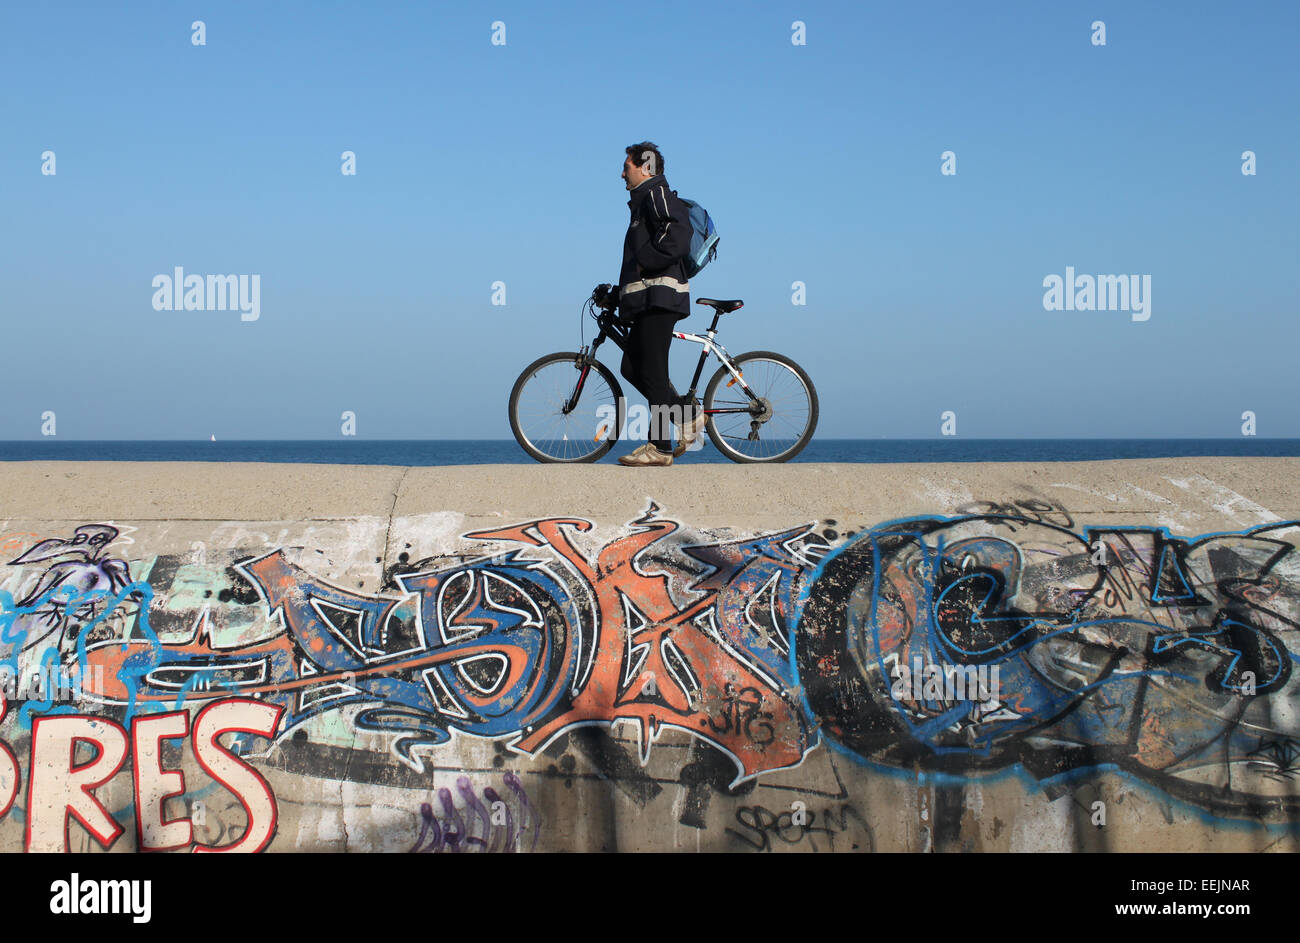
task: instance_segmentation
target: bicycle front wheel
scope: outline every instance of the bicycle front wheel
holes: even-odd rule
[[[604,456],[617,440],[625,420],[626,405],[621,388],[611,372],[599,361],[589,360],[581,367],[577,352],[559,352],[539,358],[525,369],[514,384],[509,401],[509,414],[512,431],[518,443],[532,457],[541,462],[594,462]]]
[[[751,399],[725,364],[712,377],[705,391],[703,405],[706,412],[708,435],[719,451],[733,461],[744,463],[788,461],[799,453],[812,438],[818,419],[819,407],[815,389],[805,370],[784,355],[766,351],[753,351],[734,358],[733,362],[757,400]]]

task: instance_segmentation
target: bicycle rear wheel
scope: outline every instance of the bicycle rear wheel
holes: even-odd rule
[[[625,420],[626,405],[621,388],[611,372],[600,361],[588,360],[585,367],[579,365],[579,354],[575,352],[558,352],[541,357],[525,368],[515,383],[509,399],[509,414],[512,431],[518,443],[532,457],[541,462],[594,462],[608,453],[618,438]],[[581,393],[566,413],[566,408],[581,383]]]
[[[795,457],[812,438],[818,420],[819,406],[815,389],[805,370],[784,355],[766,351],[752,351],[733,358],[733,362],[743,375],[744,381],[761,402],[756,407],[724,364],[714,375],[705,390],[703,405],[707,415],[707,429],[711,440],[721,453],[739,463],[783,462]]]

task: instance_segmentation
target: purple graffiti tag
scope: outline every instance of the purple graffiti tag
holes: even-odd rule
[[[421,804],[421,811],[422,825],[420,833],[415,844],[409,851],[410,853],[435,851],[441,847],[441,830],[433,811],[432,805],[426,802]],[[428,848],[421,848],[428,836],[430,843]],[[432,830],[432,836],[428,835]]]
[[[408,850],[413,853],[477,851],[491,853],[513,851],[530,825],[533,833],[528,851],[534,850],[540,838],[541,817],[530,802],[520,780],[515,774],[508,772],[504,776],[504,784],[514,796],[519,808],[518,818],[513,814],[509,803],[492,786],[484,787],[480,798],[468,776],[457,777],[456,789],[465,802],[463,808],[457,808],[451,789],[443,787],[438,790],[437,797],[443,813],[438,816],[431,801],[420,805],[421,828],[415,844]],[[482,834],[477,834],[480,821]]]
[[[535,848],[540,836],[540,817],[533,808],[530,803],[521,782],[513,772],[506,772],[504,776],[504,782],[516,795],[521,805],[520,832],[521,838],[529,817],[533,820],[534,835],[532,843],[529,848],[530,853]]]

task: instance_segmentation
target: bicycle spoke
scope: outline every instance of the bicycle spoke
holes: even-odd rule
[[[605,451],[608,440],[617,434],[617,403],[612,389],[600,370],[594,366],[588,371],[578,404],[570,413],[564,414],[564,406],[574,394],[581,372],[570,355],[545,362],[530,372],[512,400],[512,408],[517,437],[550,460],[563,461],[582,461]]]
[[[750,392],[765,404],[766,417],[758,417],[751,411],[752,403],[743,390],[732,387],[724,389],[725,399],[716,398],[719,391],[714,389],[714,398],[706,405],[712,410],[722,409],[743,411],[711,414],[714,430],[729,448],[739,455],[759,461],[779,460],[786,453],[797,451],[815,418],[814,395],[797,372],[783,362],[758,356],[736,362]],[[759,422],[755,432],[753,424],[757,417]],[[750,438],[752,431],[758,438]]]

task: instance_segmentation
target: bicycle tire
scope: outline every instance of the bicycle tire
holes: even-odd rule
[[[737,407],[748,404],[748,397],[732,395],[719,404],[718,395],[723,383],[734,378],[725,365],[721,366],[709,381],[704,394],[703,407],[707,413],[706,428],[713,445],[724,455],[737,463],[771,463],[788,461],[800,453],[814,435],[819,415],[819,405],[815,388],[807,373],[796,362],[785,356],[771,351],[751,351],[731,359],[745,375],[745,363],[751,364],[745,380],[757,395],[767,399],[773,410],[772,415],[761,421],[760,429],[780,420],[770,431],[789,431],[793,434],[785,439],[769,438],[774,444],[788,442],[770,454],[751,454],[741,450],[738,443],[751,440],[738,436],[739,431],[749,432],[752,428],[752,415],[707,412],[718,408]],[[804,415],[799,413],[799,394],[796,387],[780,406],[771,403],[772,386],[787,380],[792,375],[802,389]],[[781,369],[763,372],[763,362]]]
[[[597,403],[589,396],[591,373],[584,389],[584,400],[589,409],[578,408],[566,416],[561,405],[572,393],[579,376],[578,352],[556,352],[539,358],[522,371],[512,389],[509,402],[509,415],[512,431],[519,445],[535,460],[546,463],[588,463],[597,461],[610,451],[621,434],[626,418],[626,402],[619,384],[609,369],[597,360],[590,360],[591,371],[608,385],[610,396],[601,396]],[[520,417],[525,391],[537,390],[543,405],[528,416]],[[615,415],[612,429],[601,429],[598,408],[614,405]],[[547,381],[554,374],[552,389],[541,389],[537,379],[547,370]],[[594,444],[589,451],[571,450],[569,443],[581,443],[590,441]],[[572,383],[565,383],[562,378],[565,365],[572,368]],[[553,428],[560,430],[558,437],[542,433]]]

